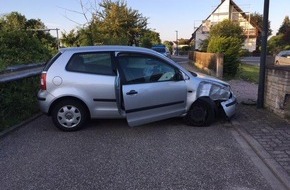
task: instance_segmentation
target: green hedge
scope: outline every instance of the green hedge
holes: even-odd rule
[[[38,104],[36,95],[39,88],[39,76],[31,77],[15,81],[4,83],[0,83],[0,132],[7,128],[19,123],[24,120],[34,115],[39,112]]]
[[[49,47],[45,46],[39,39],[33,38],[23,31],[0,31],[0,71],[2,71],[9,66],[19,65],[33,63],[44,62],[48,60],[54,53],[55,55],[56,50],[49,50]]]
[[[242,45],[243,41],[241,39],[232,37],[212,37],[208,45],[208,52],[217,53],[223,53],[224,55],[224,74],[227,76],[235,76],[238,70],[239,64],[240,63],[239,59],[239,55]]]

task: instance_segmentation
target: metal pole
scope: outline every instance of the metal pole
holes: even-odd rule
[[[176,46],[177,50],[176,48],[177,56],[179,55],[178,44],[178,31],[176,31],[176,40],[177,48]]]
[[[59,36],[58,30],[60,29],[56,28],[55,31],[56,29],[57,37],[57,48],[60,49],[60,45]]]
[[[263,22],[262,41],[261,47],[260,66],[259,82],[258,91],[257,108],[259,108],[259,109],[264,107],[264,101],[265,75],[267,48],[268,29],[268,25],[269,9],[269,1],[271,0],[264,0],[264,5]]]

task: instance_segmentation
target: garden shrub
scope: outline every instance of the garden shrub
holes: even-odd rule
[[[242,45],[243,41],[241,39],[233,37],[212,37],[209,42],[207,51],[213,53],[223,53],[224,55],[224,75],[227,76],[235,76],[238,70],[239,64],[240,63],[239,59],[239,55]]]

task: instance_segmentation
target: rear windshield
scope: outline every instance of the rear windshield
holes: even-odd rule
[[[49,68],[57,59],[62,53],[60,52],[58,53],[47,62],[46,63],[44,68],[43,71],[47,71]]]

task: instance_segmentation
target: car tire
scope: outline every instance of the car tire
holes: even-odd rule
[[[87,110],[86,109],[84,105],[79,101],[72,99],[66,99],[57,103],[53,108],[51,113],[53,122],[57,128],[58,128],[64,131],[75,131],[79,129],[86,123],[88,116]]]
[[[208,99],[204,98],[205,99],[199,99],[194,102],[191,106],[188,112],[184,118],[185,123],[190,126],[197,126],[201,127],[204,126],[208,126],[214,121],[215,115],[215,109],[212,101]]]

